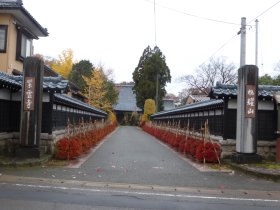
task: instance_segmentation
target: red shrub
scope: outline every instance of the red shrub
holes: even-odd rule
[[[203,161],[205,159],[206,162],[211,163],[216,163],[220,159],[221,153],[221,146],[216,143],[214,143],[208,142],[204,144],[202,143],[197,149],[196,154],[195,156],[198,161]]]
[[[76,135],[68,139],[69,138],[63,138],[59,140],[56,144],[56,148],[54,156],[58,159],[62,159],[66,160],[67,159],[69,160],[74,159],[78,157],[83,153],[84,153],[88,152],[90,148],[96,144],[97,142],[102,140],[106,135],[114,130],[116,126],[116,124],[110,124],[101,129],[89,131],[85,133]]]
[[[67,139],[68,138],[63,138],[58,141],[56,145],[55,157],[58,159],[60,159],[69,160],[74,159],[80,156],[82,152],[82,148],[78,141],[77,140],[73,138]]]
[[[197,148],[201,143],[201,141],[196,139],[192,139],[194,140],[190,141],[190,153],[193,157],[194,155],[195,157]]]

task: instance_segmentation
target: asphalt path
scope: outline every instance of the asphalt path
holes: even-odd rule
[[[228,209],[253,210],[264,209],[269,210],[280,208],[280,184],[270,181],[250,177],[243,174],[235,173],[209,172],[201,172],[182,156],[137,127],[128,127],[124,126],[119,128],[111,134],[89,154],[67,167],[46,167],[0,168],[0,209],[42,209],[149,209]]]
[[[270,181],[250,177],[240,173],[203,172],[201,172],[186,161],[177,153],[168,147],[163,145],[156,139],[150,135],[144,132],[139,127],[122,126],[107,137],[100,147],[89,155],[85,162],[78,168],[56,167],[8,168],[0,168],[0,175],[10,175],[30,177],[39,177],[43,178],[73,180],[96,182],[125,183],[133,184],[178,187],[193,187],[221,189],[222,190],[226,189],[251,190],[280,191],[280,184]]]
[[[141,191],[109,190],[99,189],[93,188],[65,187],[46,185],[9,184],[0,184],[0,194],[1,210],[19,210],[23,209],[36,210],[47,210],[51,209],[55,210],[104,209],[160,209],[181,209],[194,210],[203,209],[212,210],[221,209],[234,210],[238,209],[243,210],[272,210],[279,209],[280,205],[280,200],[251,199],[233,198],[210,196],[201,196],[185,194],[165,193],[161,193]]]

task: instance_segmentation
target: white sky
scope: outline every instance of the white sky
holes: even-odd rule
[[[50,35],[34,42],[35,52],[56,58],[64,49],[73,48],[75,60],[88,59],[96,66],[103,64],[106,69],[114,69],[114,82],[132,81],[132,74],[144,49],[149,45],[153,48],[155,44],[154,21],[154,7],[153,0],[28,0],[23,0],[24,6],[39,23],[48,29]],[[156,43],[166,57],[166,62],[170,69],[172,77],[172,83],[167,86],[167,91],[176,94],[184,87],[175,80],[180,76],[193,73],[196,68],[212,56],[225,56],[239,67],[240,51],[240,36],[235,36],[240,28],[241,17],[246,17],[251,26],[247,28],[247,64],[255,64],[255,18],[280,0],[156,0]],[[267,73],[271,75],[279,74],[273,70],[273,66],[280,60],[280,31],[279,27],[280,13],[280,3],[259,17],[259,61],[260,75]],[[228,24],[205,20],[186,15],[188,14],[229,22],[237,24]],[[225,43],[227,43],[222,49],[218,51]]]

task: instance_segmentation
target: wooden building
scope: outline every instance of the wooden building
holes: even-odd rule
[[[133,112],[136,113],[141,113],[142,110],[136,106],[136,97],[132,89],[134,85],[135,84],[117,84],[116,87],[119,93],[118,100],[116,104],[117,105],[114,105],[113,109],[116,114],[118,123],[123,124],[129,124],[130,119]]]
[[[13,148],[19,141],[20,113],[23,77],[22,78],[23,64],[25,58],[33,55],[33,40],[48,36],[48,32],[46,28],[42,27],[30,13],[25,9],[21,0],[1,0],[0,3],[0,154],[5,153],[12,153]],[[72,83],[64,79],[50,68],[44,65],[42,120],[41,137],[41,144],[48,150],[52,150],[54,144],[57,139],[64,135],[68,119],[73,123],[77,123],[83,119],[85,121],[93,121],[107,118],[107,113],[103,111],[84,103],[85,97],[80,93],[78,88]]]

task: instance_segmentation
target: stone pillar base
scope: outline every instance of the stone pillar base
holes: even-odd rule
[[[40,148],[34,147],[20,147],[16,149],[16,157],[21,158],[39,158],[41,157],[43,153]]]
[[[258,163],[262,162],[262,157],[259,155],[255,153],[236,153],[232,155],[232,161],[239,164],[254,163]]]

